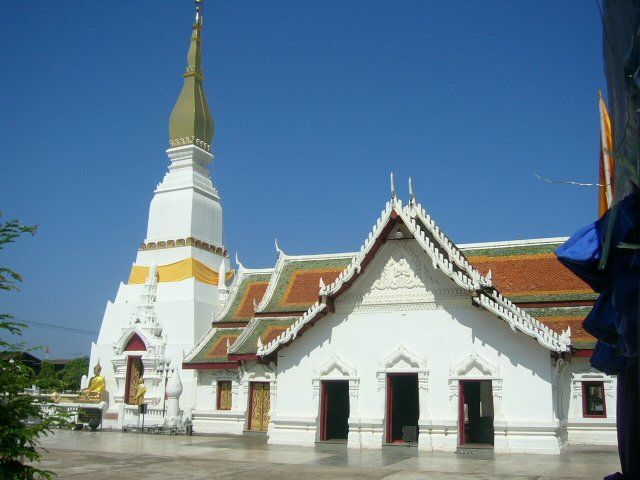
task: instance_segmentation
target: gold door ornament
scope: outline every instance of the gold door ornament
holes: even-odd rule
[[[232,396],[231,381],[218,381],[218,410],[231,410],[232,406]]]
[[[128,393],[128,397],[126,400],[126,404],[136,404],[138,387],[140,376],[141,378],[142,362],[139,357],[134,357],[130,359],[129,368],[127,373],[128,377],[128,384],[129,388]]]
[[[265,382],[251,382],[251,397],[250,430],[261,431],[267,431],[269,420],[270,396],[270,384]]]

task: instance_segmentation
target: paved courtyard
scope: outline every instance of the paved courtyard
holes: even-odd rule
[[[397,480],[432,479],[453,480],[474,478],[483,480],[494,479],[506,480],[599,479],[619,469],[617,453],[614,448],[572,448],[561,455],[493,455],[490,451],[468,454],[418,452],[414,447],[387,447],[380,450],[349,450],[342,444],[325,444],[312,448],[266,445],[264,436],[231,437],[227,436],[166,436],[111,432],[60,431],[42,440],[42,446],[49,451],[43,455],[43,466],[57,473],[59,478],[94,479],[247,479],[376,479]]]

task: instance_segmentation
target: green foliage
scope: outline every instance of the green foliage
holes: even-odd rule
[[[31,464],[40,460],[40,454],[37,449],[38,438],[51,432],[52,428],[66,425],[66,415],[53,406],[47,414],[35,396],[24,394],[24,390],[30,386],[33,376],[32,370],[19,360],[18,356],[12,356],[6,353],[22,350],[22,345],[9,342],[6,337],[20,336],[25,325],[11,321],[12,315],[4,313],[0,315],[0,354],[0,380],[0,474],[5,478],[30,480],[43,478],[50,479],[54,473],[36,467]],[[7,222],[0,222],[0,250],[6,245],[13,242],[23,233],[35,233],[35,227],[26,227],[14,220]],[[0,268],[0,290],[17,290],[16,283],[22,280],[19,274],[8,268]]]
[[[37,387],[43,390],[51,392],[59,392],[63,390],[63,382],[59,379],[59,375],[52,363],[45,360],[41,365],[40,371],[36,379],[35,383]]]
[[[89,357],[80,357],[72,360],[66,365],[60,373],[60,380],[64,390],[79,390],[81,381],[83,375],[87,374],[89,367]]]
[[[6,222],[0,222],[0,251],[7,244],[15,242],[16,239],[25,233],[36,234],[37,226],[30,227],[22,225],[19,221],[14,219]],[[0,290],[17,290],[17,283],[22,281],[22,277],[18,273],[7,267],[0,267]],[[0,210],[0,219],[2,218],[3,214]]]

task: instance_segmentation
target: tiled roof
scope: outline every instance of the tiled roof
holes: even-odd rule
[[[256,304],[260,303],[269,283],[272,274],[272,270],[251,270],[241,269],[231,289],[229,298],[219,317],[214,319],[214,323],[239,322],[249,322],[253,316],[254,312],[254,299]]]
[[[258,311],[259,313],[302,312],[318,300],[320,277],[327,284],[333,282],[341,271],[351,262],[354,254],[339,254],[335,255],[300,257],[289,257],[282,255],[264,299]]]
[[[228,362],[227,351],[227,340],[229,345],[233,344],[242,332],[243,328],[217,328],[211,330],[208,337],[201,347],[197,347],[197,353],[192,357],[187,359],[186,364]]]
[[[320,277],[326,285],[331,284],[353,259],[355,254],[341,254],[292,257],[282,253],[274,270],[256,270],[240,269],[231,289],[229,300],[220,315],[214,321],[214,328],[187,363],[229,362],[226,349],[228,339],[231,346],[229,353],[236,355],[256,354],[258,337],[264,346],[280,335],[299,318],[294,312],[303,312],[318,301]],[[555,241],[528,241],[462,245],[460,249],[468,261],[484,275],[491,269],[493,285],[505,296],[517,303],[526,305],[527,312],[559,335],[569,326],[572,332],[572,347],[579,349],[592,349],[596,340],[582,329],[582,322],[591,309],[590,304],[598,295],[561,264],[554,255],[555,249],[563,243],[561,238]],[[249,322],[245,328],[215,328],[215,323]],[[260,307],[254,313],[254,300]],[[571,301],[577,304],[567,306]]]
[[[230,354],[242,355],[247,354],[255,354],[257,349],[257,342],[259,337],[263,344],[270,342],[288,328],[298,317],[296,316],[290,316],[288,317],[255,317],[244,330],[243,333],[230,348]]]
[[[567,307],[554,307],[526,308],[527,312],[539,320],[558,333],[567,328],[567,326],[571,328],[572,336],[572,346],[577,349],[593,349],[595,345],[595,338],[585,331],[582,326],[582,322],[591,310],[591,306],[580,306],[574,307],[571,306]]]
[[[475,303],[493,313],[498,318],[508,323],[512,329],[517,330],[536,339],[539,343],[552,351],[565,352],[571,347],[569,331],[558,333],[516,306],[504,293],[494,288],[490,277],[475,269],[457,247],[444,235],[426,212],[415,200],[404,206],[395,196],[387,204],[361,248],[359,253],[355,255],[343,271],[339,272],[334,283],[322,285],[318,300],[284,332],[266,345],[259,345],[257,356],[267,357],[292,341],[320,318],[330,312],[331,302],[349,288],[361,274],[380,247],[399,224],[414,238],[434,264],[439,269],[465,291],[469,292]],[[269,308],[269,291],[268,291],[263,302]]]
[[[527,302],[571,301],[580,300],[595,300],[598,296],[593,290],[559,262],[555,256],[554,252],[563,242],[538,244],[527,243],[484,248],[481,246],[461,249],[470,263],[485,275],[491,269],[493,283],[502,293],[513,301],[518,303]]]
[[[469,262],[484,274],[491,270],[493,283],[502,293],[516,303],[527,303],[529,313],[558,333],[570,326],[572,331],[572,347],[579,349],[592,349],[596,340],[582,328],[582,322],[591,309],[587,304],[597,299],[598,294],[557,260],[554,252],[563,242],[562,238],[556,241],[536,241],[510,242],[492,246],[479,244],[469,247],[462,246],[461,248]],[[561,306],[553,307],[554,303],[580,302],[584,306]],[[535,303],[544,304],[547,308],[536,308]]]

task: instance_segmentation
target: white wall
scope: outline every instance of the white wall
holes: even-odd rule
[[[567,427],[570,444],[577,444],[617,445],[616,414],[617,390],[617,378],[597,371],[590,366],[589,358],[581,357],[574,357],[564,373],[562,384],[563,404],[567,421]],[[602,381],[605,389],[606,418],[588,418],[583,415],[582,381]]]
[[[424,261],[412,240],[404,240],[400,246],[389,241],[381,249],[365,274],[352,288],[355,292],[344,301],[337,301],[335,313],[324,317],[289,346],[279,351],[277,367],[278,376],[277,405],[269,432],[269,442],[312,445],[317,439],[318,396],[314,396],[313,380],[315,371],[337,356],[356,370],[359,381],[357,400],[358,418],[350,418],[350,432],[359,432],[356,438],[350,433],[349,446],[380,447],[384,438],[385,395],[378,373],[381,361],[402,346],[426,362],[428,373],[426,390],[421,390],[420,448],[450,450],[457,446],[457,381],[449,370],[475,353],[493,368],[494,373],[483,373],[472,369],[467,377],[495,378],[494,385],[502,385],[501,399],[499,388],[494,390],[496,409],[496,451],[537,451],[545,453],[557,452],[560,447],[556,432],[561,427],[553,415],[550,353],[530,337],[511,331],[505,322],[471,304],[471,298],[454,287],[451,281]],[[411,272],[402,272],[408,266],[398,260],[411,256],[410,268],[419,282],[411,279]],[[410,280],[399,280],[406,274]]]

